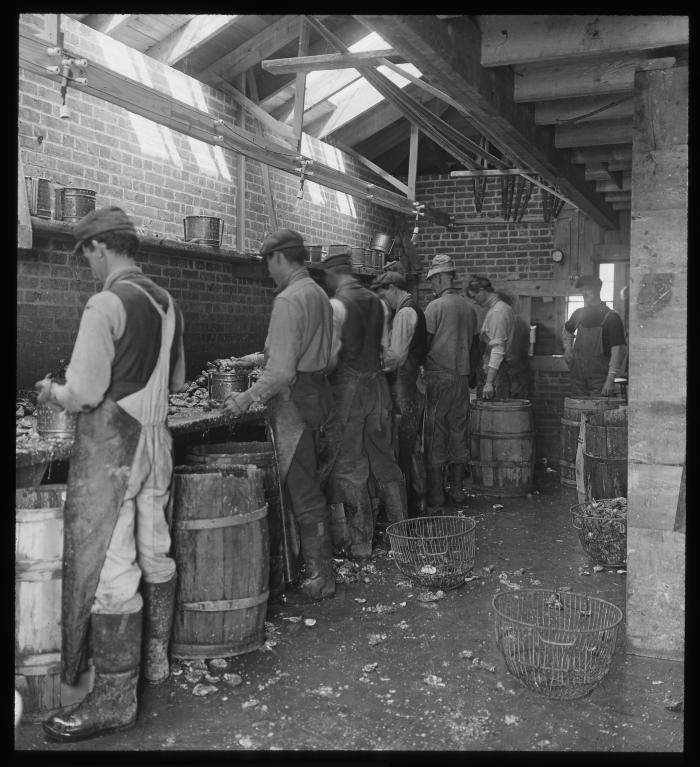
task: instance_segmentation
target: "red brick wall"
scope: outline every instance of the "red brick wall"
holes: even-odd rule
[[[529,375],[530,383],[530,399],[532,403],[535,422],[536,436],[536,459],[546,458],[549,466],[556,470],[559,470],[559,460],[561,456],[560,445],[560,421],[562,416],[564,400],[567,396],[571,396],[570,385],[570,377],[568,371],[550,370],[531,370]]]

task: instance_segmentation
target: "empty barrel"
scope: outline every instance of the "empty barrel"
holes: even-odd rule
[[[627,497],[628,422],[626,406],[620,408],[591,413],[585,417],[583,446],[583,476],[586,501],[608,498]]]

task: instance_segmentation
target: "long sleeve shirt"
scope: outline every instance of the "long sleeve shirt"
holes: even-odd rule
[[[418,322],[417,312],[411,307],[404,307],[399,309],[395,315],[391,326],[389,346],[384,353],[384,369],[388,371],[394,371],[405,362],[408,356],[410,344]]]
[[[293,272],[286,284],[281,287],[274,301],[264,349],[265,365],[259,380],[247,391],[253,401],[266,401],[278,394],[288,391],[296,377],[297,371],[304,372],[327,371],[330,359],[333,321],[330,303],[324,291],[310,276],[306,268]]]
[[[52,398],[66,410],[70,412],[90,411],[101,403],[110,387],[116,342],[120,340],[126,329],[127,314],[122,302],[116,294],[110,291],[110,287],[119,280],[142,274],[142,270],[135,265],[113,271],[106,279],[102,291],[93,295],[87,302],[82,315],[77,336],[66,373],[66,384],[54,384],[51,390]],[[183,387],[185,380],[185,362],[182,335],[173,342],[178,344],[178,351],[170,379],[170,391],[178,391]]]
[[[515,323],[515,316],[513,310],[507,303],[496,297],[495,301],[490,305],[482,326],[482,333],[490,350],[486,367],[499,368],[503,359],[509,359],[509,352],[513,342]]]

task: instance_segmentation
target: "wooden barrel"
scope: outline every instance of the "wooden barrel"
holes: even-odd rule
[[[585,417],[583,446],[583,475],[586,500],[596,500],[608,498],[627,497],[628,420],[626,406],[620,408],[589,414]]]
[[[507,400],[477,400],[472,403],[469,422],[470,446],[470,461],[472,485],[485,495],[499,497],[514,497],[526,495],[532,491],[535,459],[535,436],[532,406],[529,400],[511,399]]]
[[[561,455],[560,466],[561,484],[571,487],[576,488],[576,455],[578,447],[581,415],[616,408],[624,404],[622,398],[606,397],[565,397],[560,434]]]
[[[23,697],[25,719],[47,716],[62,706],[60,673],[61,669],[61,603],[64,505],[66,497],[66,485],[58,484],[16,489],[15,601],[15,685]]]
[[[298,559],[299,543],[292,547],[296,552],[295,560],[291,565],[289,554],[285,560],[283,549],[284,534],[277,467],[273,446],[271,442],[229,442],[225,443],[197,445],[189,447],[186,457],[187,463],[193,465],[203,465],[226,468],[233,465],[248,464],[257,466],[263,473],[263,482],[264,494],[268,509],[268,523],[270,547],[269,552],[270,565],[269,586],[271,596],[277,596],[284,591],[285,582],[291,583],[298,577],[300,569]]]
[[[255,650],[264,643],[264,624],[268,600],[269,550],[267,515],[261,470],[252,465],[221,468],[203,466],[176,466],[173,478],[172,528],[173,552],[178,572],[178,590],[171,653],[176,658],[208,658],[232,656]]]

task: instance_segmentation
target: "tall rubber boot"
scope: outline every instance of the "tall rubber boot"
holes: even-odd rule
[[[174,613],[177,579],[175,572],[169,581],[158,583],[150,583],[143,581],[141,590],[144,601],[142,676],[148,684],[159,684],[167,679],[170,671],[168,651]]]
[[[443,464],[437,465],[429,466],[428,473],[428,487],[427,504],[430,510],[440,509],[445,503],[445,498],[443,486]]]
[[[455,505],[462,505],[464,502],[464,495],[462,487],[464,476],[464,464],[460,463],[452,463],[450,466],[450,490],[448,495],[451,503]]]
[[[384,512],[388,523],[392,523],[403,520],[407,518],[407,496],[405,483],[396,481],[387,483],[380,483],[380,490],[384,506]]]
[[[43,729],[49,739],[57,741],[77,741],[129,728],[135,724],[137,716],[137,688],[142,632],[142,611],[129,614],[91,614],[93,661],[95,672],[93,689],[72,712],[55,714],[43,723]]]
[[[324,522],[305,524],[300,525],[301,552],[304,559],[306,576],[299,586],[299,590],[309,599],[315,601],[334,596],[335,592],[335,577],[333,572],[331,559],[332,551],[332,544],[329,530]]]

